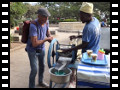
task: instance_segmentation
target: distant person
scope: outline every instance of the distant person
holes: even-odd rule
[[[49,11],[48,10],[44,8],[41,8],[37,11],[38,17],[39,18],[34,21],[37,23],[37,28],[36,25],[32,24],[30,24],[29,33],[29,38],[27,42],[26,51],[27,51],[30,63],[31,70],[29,78],[29,88],[35,88],[35,79],[37,72],[37,70],[39,70],[38,77],[38,82],[39,86],[46,87],[48,88],[49,87],[43,80],[44,75],[43,75],[45,67],[45,44],[43,44],[47,41],[51,42],[50,41],[54,38],[53,37],[52,38],[49,30],[48,19],[48,18],[50,15]]]
[[[82,23],[86,23],[84,28],[83,30],[83,34],[79,36],[70,36],[70,39],[78,38],[82,38],[82,44],[78,45],[73,48],[67,49],[68,50],[63,50],[63,52],[66,52],[74,50],[82,49],[82,53],[86,52],[86,50],[93,50],[93,53],[98,53],[99,48],[100,49],[99,45],[100,37],[100,23],[97,18],[93,17],[92,18],[93,10],[93,5],[92,3],[84,2],[83,1],[81,8],[80,7],[80,12],[79,16],[80,14],[80,21],[81,19]]]
[[[107,26],[106,21],[106,19],[104,19],[101,23],[101,27],[106,27]]]

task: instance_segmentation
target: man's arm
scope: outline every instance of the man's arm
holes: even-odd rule
[[[82,38],[82,35],[80,35],[75,38]]]
[[[73,50],[77,51],[75,50],[86,48],[88,46],[89,42],[87,42],[83,41],[82,44],[81,44],[70,49],[63,50],[63,52],[68,52]]]
[[[49,37],[51,37],[51,34],[49,30],[47,30],[46,36]]]
[[[73,35],[73,36],[68,37],[70,38],[70,40],[78,38],[82,38],[82,35],[78,35],[78,36]]]
[[[51,35],[50,31],[48,29],[46,35],[47,37],[51,37],[52,39],[47,41],[50,43],[52,40],[53,38]]]
[[[89,43],[89,42],[82,41],[82,44],[79,45],[73,48],[71,48],[71,51],[74,50],[82,49],[87,47]]]
[[[37,36],[32,36],[31,38],[32,46],[35,47],[36,47],[44,43],[44,42],[54,39],[51,37],[46,38],[43,40],[39,40],[38,41]]]

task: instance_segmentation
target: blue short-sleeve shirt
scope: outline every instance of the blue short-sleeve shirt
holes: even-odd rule
[[[86,48],[82,49],[82,52],[87,52],[85,51],[89,49],[94,51],[92,52],[94,53],[98,53],[98,51],[100,47],[99,48],[100,34],[100,24],[98,20],[94,17],[93,18],[93,19],[90,23],[86,24],[83,30],[83,32],[82,41],[89,42],[88,46]]]
[[[101,22],[101,26],[105,27],[103,26],[105,26],[105,22],[103,21]]]
[[[36,47],[35,47],[32,46],[31,38],[32,36],[37,36],[38,37],[38,40],[44,40],[46,36],[49,25],[49,22],[47,21],[47,23],[46,24],[45,23],[43,27],[38,23],[38,20],[35,20],[37,24],[37,26],[33,24],[30,24],[30,27],[29,27],[29,37],[28,37],[28,41],[27,41],[26,49],[27,49],[27,51],[35,51],[36,49],[41,49],[41,50],[44,50],[45,49],[45,44],[43,44]],[[38,27],[38,30],[37,30]],[[37,26],[39,26],[37,27]]]

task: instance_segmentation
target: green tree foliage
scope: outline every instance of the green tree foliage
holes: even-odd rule
[[[51,14],[50,21],[53,20],[51,21],[56,20],[53,22],[58,21],[56,19],[58,18],[56,17],[68,19],[74,18],[72,19],[77,19],[78,22],[79,20],[79,10],[82,4],[82,2],[39,2],[39,5],[43,5],[45,7],[49,9],[47,10],[49,10]],[[92,2],[94,5],[94,16],[98,18],[100,21],[100,16],[96,13],[99,11],[108,15],[109,17],[110,13],[110,2]]]
[[[27,9],[23,3],[21,2],[12,2],[10,5],[10,25],[11,27],[18,24],[17,20],[21,20],[22,16],[26,13]]]
[[[103,12],[110,13],[110,2],[92,2],[94,5],[94,9],[96,9],[96,8]]]
[[[10,21],[11,25],[13,25],[19,21],[17,20],[21,20],[22,15],[23,16],[27,19],[28,18],[35,19],[37,18],[37,14],[34,13],[39,9],[39,8],[44,7],[48,9],[51,14],[50,18],[49,16],[49,21],[54,23],[58,23],[59,21],[63,21],[63,19],[77,19],[75,20],[79,21],[79,10],[82,4],[82,2],[37,2],[39,3],[35,5],[27,4],[29,3],[16,2],[12,2],[10,5]],[[97,17],[100,21],[100,16],[96,13],[99,11],[108,15],[109,17],[110,13],[110,2],[92,2],[94,5],[94,13],[95,11],[94,16]],[[58,20],[59,17],[62,20]]]
[[[44,7],[40,5],[34,5],[34,6],[30,4],[26,3],[25,4],[26,8],[27,6],[27,11],[24,16],[27,18],[36,19],[37,18],[37,14],[36,13],[39,8]]]

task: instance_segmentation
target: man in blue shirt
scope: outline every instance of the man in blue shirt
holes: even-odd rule
[[[100,34],[100,24],[98,20],[94,17],[92,17],[93,9],[93,4],[91,3],[83,2],[81,7],[80,10],[80,21],[81,19],[82,23],[86,23],[85,26],[83,30],[83,34],[79,36],[71,36],[70,39],[77,38],[82,38],[82,44],[78,45],[73,48],[67,49],[68,50],[63,50],[63,54],[64,52],[68,52],[74,50],[75,50],[75,51],[79,49],[82,49],[82,53],[86,52],[86,50],[93,50],[93,53],[98,53],[99,48]],[[75,77],[74,73],[72,73],[72,77],[76,78]],[[72,72],[74,72],[75,70],[76,69],[72,68]],[[71,81],[75,81],[73,80],[75,79],[71,80]]]
[[[106,27],[107,26],[106,21],[106,19],[102,19],[104,20],[101,22],[101,27]]]
[[[47,41],[51,42],[50,41],[54,38],[52,37],[51,36],[49,31],[49,27],[48,16],[50,16],[50,14],[48,10],[44,8],[40,8],[37,12],[38,16],[38,19],[35,20],[36,24],[37,25],[35,25],[31,23],[30,26],[29,31],[29,35],[27,43],[26,50],[28,54],[29,59],[31,68],[31,70],[29,78],[29,88],[35,88],[35,79],[37,72],[37,65],[38,65],[39,72],[38,77],[39,81],[38,79],[39,86],[48,87],[48,86],[43,80],[43,76],[45,64],[44,61],[45,63],[45,44],[43,44]],[[38,63],[40,64],[37,64],[37,60],[38,60]]]
[[[105,22],[103,20],[101,23],[101,27],[104,27],[105,26]]]
[[[65,52],[75,50],[82,49],[82,53],[86,52],[86,50],[93,50],[93,53],[98,53],[98,51],[100,47],[99,48],[100,34],[100,24],[98,20],[94,17],[92,17],[93,9],[93,4],[91,3],[83,2],[81,7],[80,10],[80,18],[82,22],[82,23],[86,23],[86,24],[83,30],[83,34],[84,35],[80,36],[75,37],[77,36],[71,36],[70,39],[77,38],[82,38],[82,44],[79,45],[73,48],[67,50],[63,50],[63,52]]]

